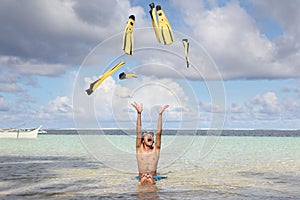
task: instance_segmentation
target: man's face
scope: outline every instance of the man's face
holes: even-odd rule
[[[148,146],[152,146],[154,142],[154,138],[153,138],[152,134],[146,134],[144,138],[144,143]]]

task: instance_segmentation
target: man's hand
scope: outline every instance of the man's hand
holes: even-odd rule
[[[162,114],[169,106],[170,105],[166,105],[162,106],[159,110],[159,114]]]
[[[143,104],[138,105],[136,102],[130,104],[135,108],[138,113],[141,113],[143,109]]]

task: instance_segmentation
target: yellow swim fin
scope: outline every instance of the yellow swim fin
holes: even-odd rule
[[[133,32],[134,28],[135,17],[134,15],[130,15],[126,27],[124,31],[123,40],[122,48],[126,54],[131,55],[132,55],[133,48],[134,44]]]
[[[189,50],[189,44],[188,39],[182,39],[183,45],[184,45],[185,53],[186,62],[187,64],[187,68],[189,68],[189,60],[188,56]]]
[[[100,84],[107,78],[115,72],[126,63],[124,61],[120,61],[120,62],[100,76],[99,79],[94,82],[90,84],[90,88],[86,90],[87,94],[90,95],[95,91],[97,87],[99,87]]]
[[[131,78],[137,78],[137,75],[133,74],[127,74],[123,72],[119,74],[119,79],[121,80]]]
[[[160,43],[160,41],[161,35],[159,30],[158,25],[157,19],[156,12],[155,4],[153,3],[149,4],[149,5],[151,9],[149,12],[151,17],[153,29],[154,29],[155,35],[158,42]]]
[[[159,25],[158,25],[160,33],[161,33],[161,40],[163,44],[172,44],[174,40],[173,32],[171,26],[168,21],[168,20],[165,15],[160,5],[157,5],[156,8],[158,16]]]

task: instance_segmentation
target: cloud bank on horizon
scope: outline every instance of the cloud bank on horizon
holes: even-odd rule
[[[122,33],[129,15],[133,13],[136,17],[135,28],[136,48],[146,46],[155,41],[154,31],[150,31],[145,34],[138,34],[144,27],[151,27],[151,20],[148,13],[150,1],[142,4],[137,1],[101,1],[59,0],[39,1],[35,0],[21,1],[4,0],[0,2],[0,23],[1,27],[0,44],[0,109],[2,121],[1,126],[13,126],[24,122],[37,121],[45,124],[49,127],[73,127],[72,114],[74,108],[72,102],[72,81],[76,76],[76,72],[89,53],[100,43],[118,34]],[[296,25],[300,19],[300,15],[297,9],[300,5],[299,1],[295,0],[283,1],[273,0],[272,5],[267,1],[205,1],[192,0],[188,1],[157,1],[156,4],[161,4],[172,26],[173,30],[185,35],[201,45],[214,61],[222,78],[225,82],[225,90],[230,92],[231,88],[226,86],[226,82],[237,80],[245,81],[250,80],[264,81],[269,80],[284,81],[281,91],[263,91],[258,91],[246,99],[228,99],[225,108],[215,105],[207,99],[201,99],[197,104],[200,110],[200,128],[209,126],[213,111],[221,110],[227,113],[225,128],[253,128],[257,126],[263,128],[280,128],[282,124],[287,128],[298,128],[295,124],[300,121],[300,117],[297,111],[300,107],[298,84],[300,75],[300,27]],[[138,62],[142,65],[148,62],[166,63],[174,68],[174,72],[180,72],[192,82],[220,79],[205,61],[201,72],[202,76],[197,76],[193,73],[187,74],[183,67],[174,60],[165,58],[158,53],[148,57],[140,56]],[[147,77],[152,77],[152,81],[163,79],[170,84],[174,83],[176,97],[185,98],[184,88],[173,79],[178,79],[178,73],[169,73],[163,70],[158,74],[151,67],[146,70],[140,71],[141,79],[136,81],[139,85]],[[179,106],[171,97],[164,100],[172,102],[176,105],[171,112],[170,118],[176,122],[178,113],[188,109],[189,102],[185,101]],[[134,90],[128,86],[124,86],[110,78],[103,83],[103,87],[118,88],[122,93]],[[190,48],[190,63],[199,63],[199,51],[191,41]],[[97,116],[100,121],[113,121],[106,126],[114,126],[113,116],[109,114]],[[112,48],[107,51],[112,58],[119,55],[119,50]],[[110,102],[111,98],[109,93],[102,97],[96,97],[105,102]],[[114,105],[116,110],[123,110],[125,105],[121,103]],[[97,112],[102,113],[106,110],[99,105]],[[44,96],[39,96],[40,90],[44,90]],[[117,41],[114,46],[121,48]],[[87,75],[85,80],[93,78]],[[96,57],[93,64],[97,64]],[[59,87],[58,83],[65,85]],[[66,86],[65,90],[59,89]],[[157,88],[153,87],[153,93]],[[178,53],[182,50],[180,46]]]

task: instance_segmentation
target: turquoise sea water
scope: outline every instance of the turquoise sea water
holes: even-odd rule
[[[0,139],[0,199],[107,199],[115,198],[122,199],[290,199],[296,199],[300,197],[300,137],[260,137],[238,136],[222,136],[214,139],[208,146],[203,144],[211,138],[203,136],[163,136],[163,143],[158,172],[168,178],[160,181],[154,186],[139,186],[134,178],[136,174],[136,164],[134,152],[134,137],[125,135],[86,136],[72,135],[39,135],[38,139],[30,140]]]

